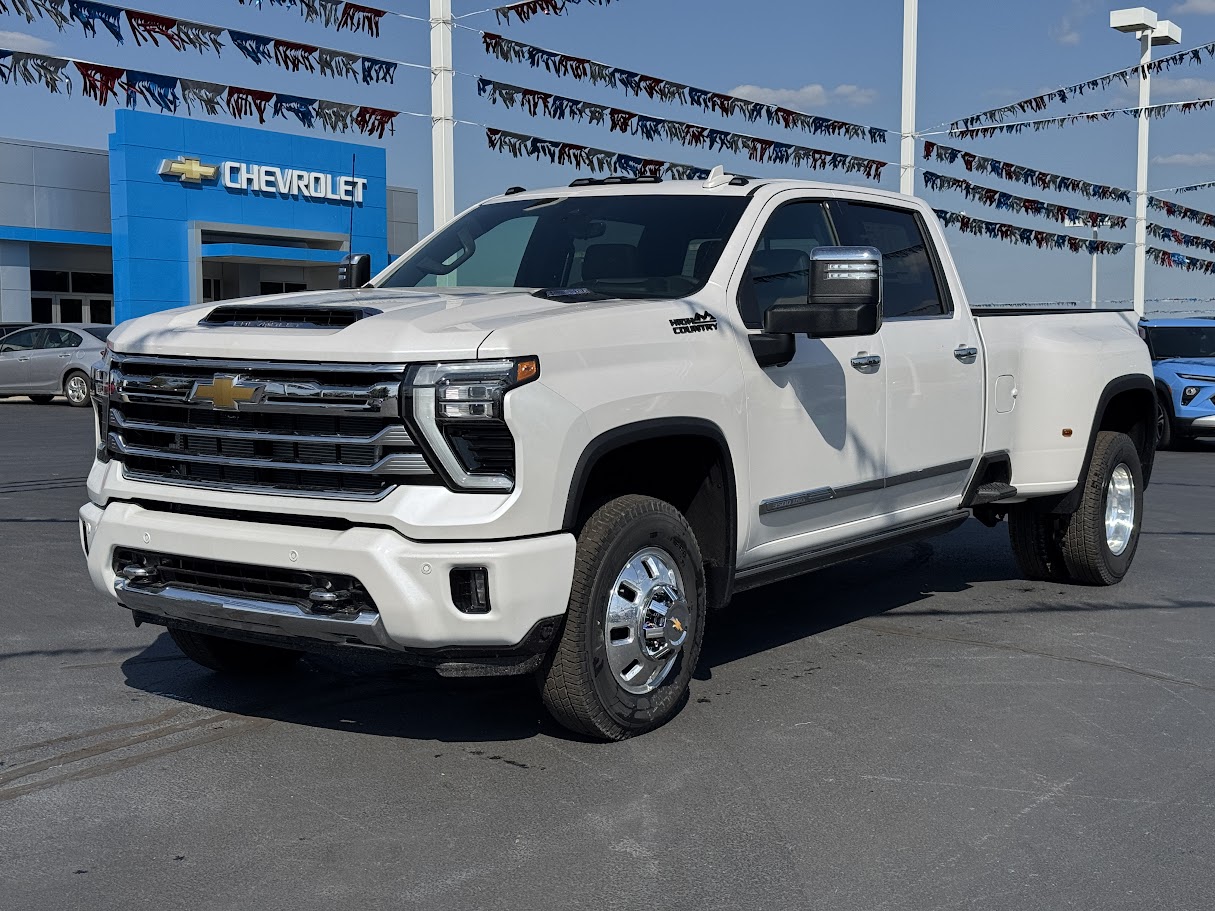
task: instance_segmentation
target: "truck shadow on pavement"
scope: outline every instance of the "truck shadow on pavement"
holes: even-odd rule
[[[521,740],[543,734],[562,739],[578,739],[547,717],[531,677],[463,679],[442,678],[371,655],[309,656],[284,677],[236,679],[217,675],[184,658],[164,632],[151,645],[122,664],[127,684],[135,689],[226,713],[374,736],[447,742],[487,742]],[[978,583],[1014,582],[1026,593],[1037,583],[1020,582],[1002,527],[990,531],[971,521],[953,533],[738,595],[727,609],[710,617],[696,679],[710,680],[714,668],[871,617],[894,612],[914,623],[914,618],[1008,612],[1006,607],[980,601],[962,608],[921,605],[939,594],[965,592]],[[1139,609],[1136,603],[1087,602],[1078,592],[1068,599],[1054,598],[1056,586],[1042,585],[1043,600],[1014,608],[1016,613]],[[1172,607],[1208,607],[1207,603],[1158,605]]]

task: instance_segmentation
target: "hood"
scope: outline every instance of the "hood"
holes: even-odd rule
[[[1215,379],[1215,358],[1172,358],[1157,361],[1157,366],[1168,368],[1176,373],[1192,374]]]
[[[630,304],[634,301],[607,301],[575,304],[544,300],[517,289],[366,289],[284,294],[200,305],[160,312],[123,323],[110,335],[109,344],[117,353],[216,358],[381,363],[404,362],[442,358],[476,358],[479,346],[496,329],[596,306]],[[241,325],[237,324],[201,325],[216,309],[234,310],[238,317],[264,320],[281,309],[330,307],[378,310],[346,326],[329,328]]]

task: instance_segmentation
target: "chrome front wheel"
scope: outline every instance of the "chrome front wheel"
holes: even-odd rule
[[[66,379],[64,385],[64,395],[73,407],[83,407],[89,403],[89,380],[83,373],[73,372]]]
[[[690,612],[683,594],[683,582],[674,558],[662,548],[648,547],[631,556],[617,577],[608,600],[605,629],[605,645],[608,662],[620,687],[636,695],[645,695],[661,684],[674,664],[687,637],[690,625]]]

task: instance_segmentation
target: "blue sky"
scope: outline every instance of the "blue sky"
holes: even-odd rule
[[[455,69],[625,109],[897,162],[902,0],[749,0],[745,4],[694,0],[617,0],[607,7],[576,6],[566,15],[499,27],[491,14],[469,15],[460,22],[546,48],[716,91],[744,93],[796,109],[892,130],[886,145],[776,130],[567,79],[487,57],[474,30],[456,30]],[[921,0],[919,129],[925,130],[959,117],[1135,64],[1138,42],[1108,29],[1109,4],[1092,0]],[[0,46],[279,92],[423,113],[429,110],[428,73],[401,67],[394,86],[371,86],[254,65],[228,45],[222,58],[163,47],[117,45],[103,28],[91,39],[74,23],[61,33],[46,19],[29,26],[18,15],[0,15]],[[428,30],[423,22],[387,17],[379,40],[306,23],[295,9],[245,7],[234,0],[109,0],[117,5],[404,62],[428,63]],[[1127,188],[1134,187],[1136,127],[1132,117],[974,142],[935,136],[944,143],[1036,168]],[[984,301],[1088,299],[1090,257],[1042,251],[950,233],[971,299]],[[506,129],[639,155],[707,166],[719,163],[743,173],[854,182],[851,176],[749,162],[746,158],[642,140],[571,121],[555,122],[496,107],[478,97],[472,76],[456,77],[456,117]],[[114,115],[87,99],[49,95],[40,87],[0,85],[0,134],[89,147],[104,147]],[[532,187],[569,183],[579,172],[490,152],[480,128],[460,125],[456,132],[457,208],[516,184]],[[1152,125],[1152,189],[1215,180],[1215,111],[1172,115]],[[401,117],[396,135],[385,139],[391,183],[419,187],[422,227],[430,223],[430,128],[424,118]],[[1182,49],[1215,41],[1215,0],[1164,0],[1155,9],[1183,27]],[[1153,102],[1215,97],[1215,61],[1179,68],[1154,80]],[[1148,265],[1148,297],[1215,297],[1215,278]],[[916,190],[940,207],[1040,230],[1068,232],[1047,220],[983,207],[952,193],[928,193]],[[1130,296],[1132,256],[1129,248],[1100,262],[1100,297],[1122,300]],[[1034,117],[1135,105],[1135,90],[1116,86]],[[1130,216],[1130,206],[1063,196],[992,179],[981,182],[1019,195]],[[425,0],[367,0],[371,5],[425,18]],[[1193,208],[1215,212],[1215,189],[1172,197]],[[485,0],[453,0],[457,16],[484,9]],[[1215,230],[1161,219],[1190,234],[1215,236]],[[896,189],[897,167],[888,167],[880,186]],[[930,165],[939,172],[967,176],[960,166]],[[273,128],[296,133],[294,122],[275,120]],[[1131,241],[1130,227],[1109,239]]]

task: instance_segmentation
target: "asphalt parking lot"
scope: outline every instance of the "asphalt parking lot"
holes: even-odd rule
[[[126,613],[94,592],[85,576],[75,523],[92,444],[89,411],[0,400],[0,560],[5,580],[0,650],[0,906],[10,909],[596,908],[844,909],[1211,909],[1215,891],[1215,445],[1160,455],[1137,562],[1126,583],[1113,589],[1071,588],[1018,580],[1003,529],[972,522],[946,537],[747,594],[711,626],[689,706],[674,722],[654,734],[611,746],[575,740],[545,718],[528,682],[441,681],[378,665],[315,659],[279,683],[229,683],[182,658],[159,626],[134,627]]]

